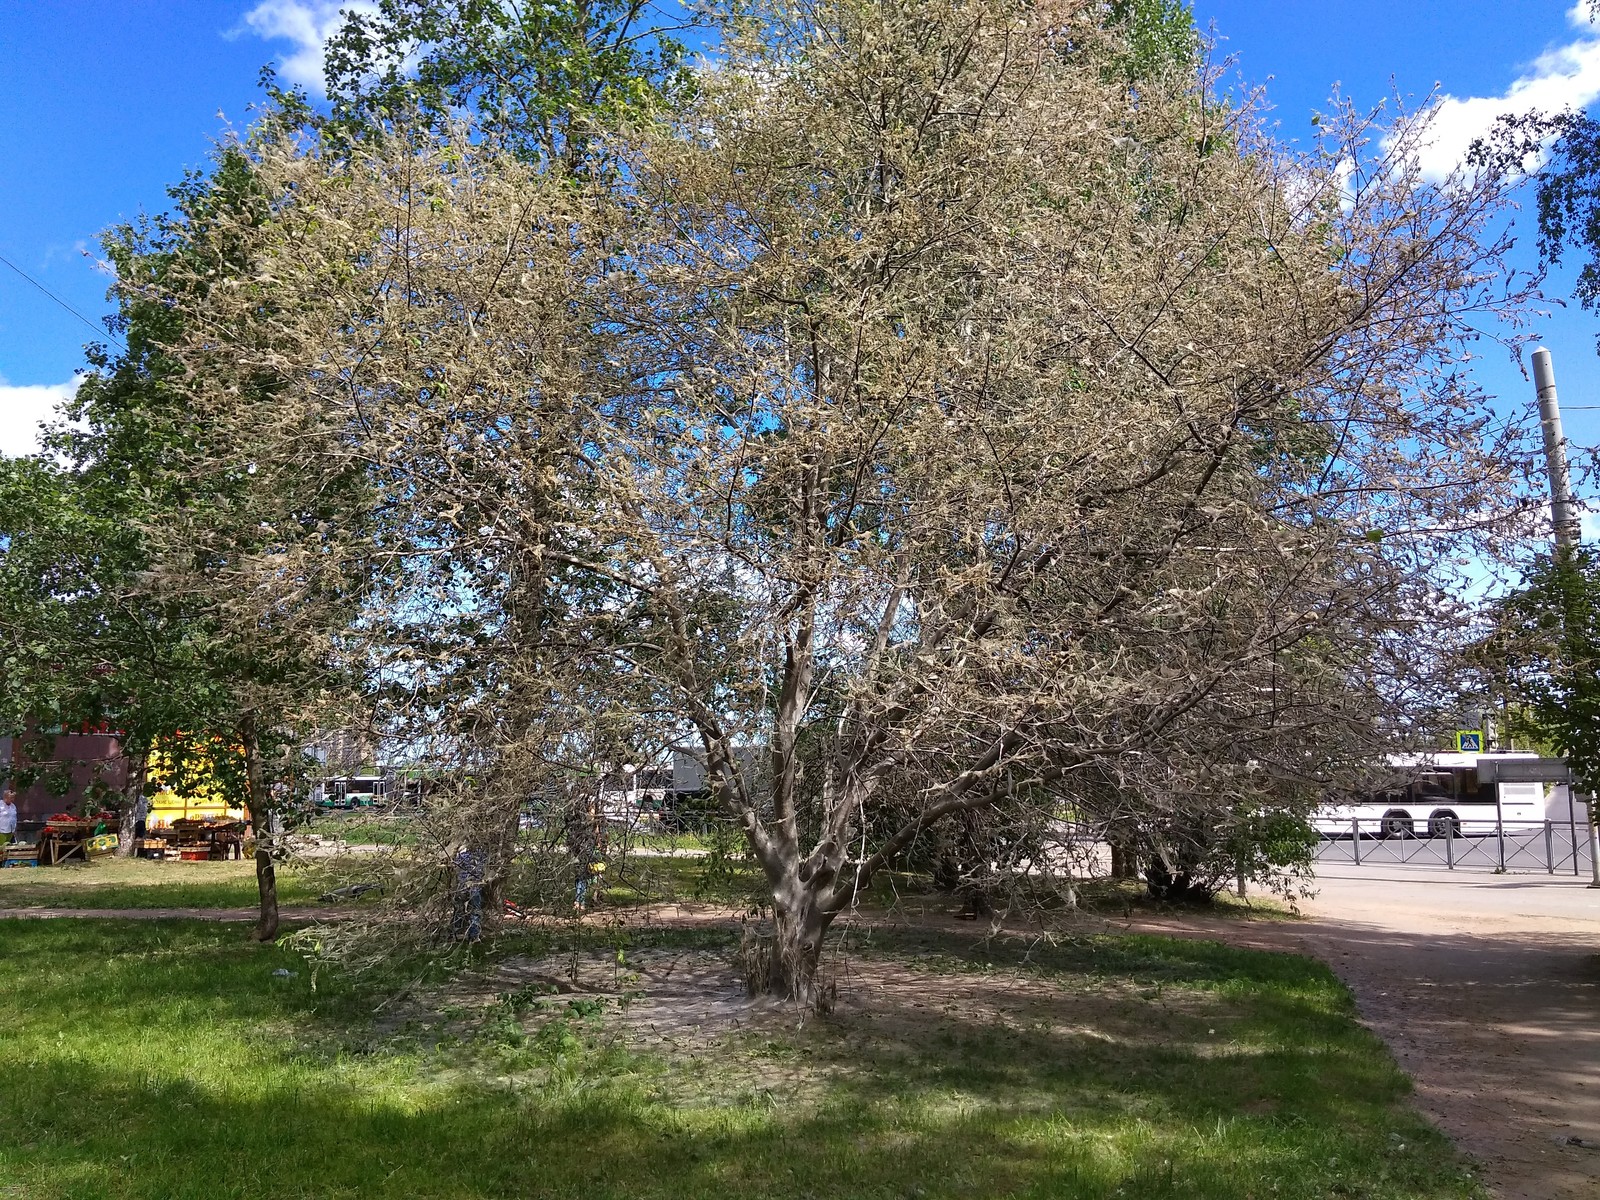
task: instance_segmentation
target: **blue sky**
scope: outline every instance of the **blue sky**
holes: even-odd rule
[[[286,79],[314,85],[320,77],[318,45],[335,20],[338,4],[320,0],[0,0],[0,253],[93,321],[106,313],[106,278],[95,265],[96,235],[108,225],[166,206],[165,187],[205,161],[210,144],[230,123],[247,124],[260,66],[272,60]],[[1196,0],[1196,20],[1218,33],[1220,53],[1236,57],[1239,76],[1266,85],[1283,138],[1303,137],[1336,83],[1359,104],[1374,104],[1397,92],[1418,104],[1437,87],[1446,97],[1437,157],[1444,164],[1497,112],[1516,107],[1593,106],[1600,98],[1600,29],[1578,19],[1570,0],[1322,0]],[[70,388],[91,330],[0,263],[0,452],[29,449],[37,421]],[[1580,411],[1578,405],[1600,404],[1600,364],[1593,339],[1600,319],[1575,309],[1558,310],[1539,330],[1553,350],[1571,437],[1581,445],[1600,444],[1600,414]],[[1532,403],[1530,387],[1496,349],[1484,361],[1480,379],[1507,404]],[[1559,277],[1548,290],[1559,298],[1567,290]]]

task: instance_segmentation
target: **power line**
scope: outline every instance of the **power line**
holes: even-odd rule
[[[28,282],[87,326],[96,332],[98,336],[109,338],[127,350],[126,343],[88,318],[4,256],[0,254],[0,262],[9,267]]]

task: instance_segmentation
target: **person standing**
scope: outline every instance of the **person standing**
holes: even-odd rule
[[[18,814],[15,802],[15,788],[7,782],[0,796],[0,846],[5,846],[14,839],[18,821]]]
[[[600,850],[599,817],[598,807],[586,802],[578,805],[569,813],[566,832],[569,851],[573,858],[576,872],[574,910],[575,914],[582,914],[598,899],[599,883],[598,877],[605,869]]]
[[[455,900],[452,921],[452,934],[458,940],[476,943],[482,939],[482,896],[486,873],[484,856],[478,851],[464,844],[458,850],[453,859],[455,874]]]

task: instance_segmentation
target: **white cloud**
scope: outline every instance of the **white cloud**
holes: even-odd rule
[[[289,41],[293,48],[279,58],[279,72],[288,82],[302,86],[317,94],[322,94],[325,43],[343,24],[345,11],[376,11],[377,5],[366,0],[263,0],[243,16],[245,28],[268,41]]]
[[[39,422],[59,416],[59,406],[75,394],[82,375],[67,382],[54,385],[12,386],[0,383],[0,453],[13,457],[35,453],[39,448]]]
[[[1600,97],[1600,28],[1590,23],[1587,0],[1579,0],[1568,13],[1568,21],[1578,32],[1578,38],[1544,52],[1500,96],[1460,98],[1446,94],[1439,97],[1432,111],[1428,143],[1418,157],[1425,178],[1441,180],[1464,159],[1473,141],[1489,131],[1497,118],[1505,114],[1523,115],[1535,111],[1553,114],[1568,108],[1584,109]]]

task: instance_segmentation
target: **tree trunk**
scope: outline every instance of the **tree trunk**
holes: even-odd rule
[[[252,933],[253,939],[259,942],[271,941],[276,936],[279,920],[274,861],[272,857],[271,806],[266,790],[260,760],[256,722],[253,714],[245,717],[241,730],[246,762],[249,809],[252,829],[255,839],[255,860],[260,912],[258,923]]]
[[[811,1007],[818,1007],[821,999],[817,975],[825,934],[835,914],[823,911],[817,904],[818,897],[811,889],[795,880],[790,887],[784,888],[785,896],[774,895],[774,933],[766,975],[768,993]]]
[[[125,799],[119,811],[118,826],[118,841],[114,856],[121,858],[132,858],[134,851],[136,814],[134,804]]]
[[[134,855],[134,844],[137,834],[136,825],[143,818],[148,752],[138,756],[128,784],[124,789],[124,796],[119,815],[118,841],[116,857],[129,858]]]
[[[1129,877],[1128,860],[1128,854],[1120,842],[1113,840],[1110,844],[1110,876],[1112,880],[1123,880]]]
[[[486,876],[482,892],[484,915],[491,929],[498,927],[505,911],[508,878],[515,859],[521,824],[522,808],[521,799],[513,792],[498,827],[493,833],[493,838],[486,864]]]

